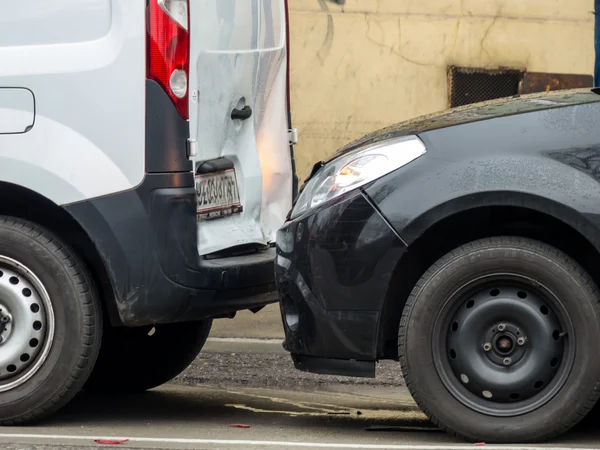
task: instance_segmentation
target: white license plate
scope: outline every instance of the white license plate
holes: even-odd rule
[[[231,215],[242,212],[242,206],[240,201],[238,187],[234,169],[230,169],[222,172],[207,174],[196,174],[195,179],[197,198],[197,219],[202,220],[212,219]]]

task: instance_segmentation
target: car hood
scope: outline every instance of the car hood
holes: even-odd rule
[[[407,135],[417,135],[434,130],[479,121],[512,115],[595,102],[600,102],[600,90],[592,89],[576,89],[524,95],[488,101],[451,109],[419,117],[378,130],[348,144],[337,151],[329,161],[357,148],[396,138]]]

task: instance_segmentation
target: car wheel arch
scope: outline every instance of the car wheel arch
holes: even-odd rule
[[[582,264],[596,281],[600,281],[600,231],[578,211],[571,207],[545,197],[517,192],[504,191],[500,192],[471,194],[459,197],[436,206],[409,221],[400,234],[407,244],[407,248],[400,259],[392,276],[379,320],[377,350],[378,359],[397,359],[397,334],[400,318],[407,299],[418,280],[433,263],[449,251],[472,240],[499,235],[511,235],[539,239],[564,251]],[[575,243],[571,249],[561,243],[561,239]]]
[[[114,325],[121,325],[116,305],[113,287],[103,261],[91,237],[67,211],[46,197],[39,193],[18,185],[0,181],[0,214],[30,221],[54,233],[70,246],[88,268],[100,295],[101,304],[107,323]]]

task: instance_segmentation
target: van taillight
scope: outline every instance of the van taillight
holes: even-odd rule
[[[147,78],[157,81],[171,98],[181,116],[185,119],[189,119],[188,94],[189,62],[190,43],[189,30],[189,0],[149,0],[147,15]]]

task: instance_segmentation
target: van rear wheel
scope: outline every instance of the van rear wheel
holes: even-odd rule
[[[543,441],[561,434],[579,422],[595,404],[600,394],[600,363],[596,351],[600,336],[600,310],[597,286],[585,271],[571,258],[551,246],[529,239],[514,237],[484,239],[461,246],[435,263],[419,281],[410,296],[402,316],[399,332],[399,352],[403,376],[414,399],[433,422],[455,435],[474,441],[506,443]]]
[[[106,330],[97,363],[84,389],[89,392],[106,393],[139,393],[167,383],[186,369],[195,359],[205,344],[212,325],[212,320],[131,328],[117,327]]]
[[[0,216],[0,425],[18,425],[32,422],[58,410],[72,399],[82,387],[93,366],[99,351],[102,331],[102,317],[97,295],[90,277],[83,265],[64,243],[50,232],[27,221]]]

